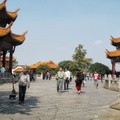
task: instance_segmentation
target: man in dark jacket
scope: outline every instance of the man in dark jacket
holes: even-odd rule
[[[84,75],[81,71],[80,73],[80,70],[77,70],[76,79],[76,88],[79,95],[81,91],[81,86],[82,82],[84,79]]]

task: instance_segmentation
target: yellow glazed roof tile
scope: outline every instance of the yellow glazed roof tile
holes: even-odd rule
[[[2,37],[8,34],[11,30],[9,28],[5,29],[4,30],[1,26],[0,29],[0,37]]]
[[[18,12],[20,8],[19,8],[12,12],[11,11],[7,11],[6,9],[6,5],[5,4],[7,0],[4,0],[0,5],[0,10],[3,10],[3,14],[0,15],[3,16],[1,15],[7,16],[7,18],[15,19],[18,15],[17,12]]]
[[[15,18],[19,15],[15,12],[13,12],[7,11],[7,13],[10,17]]]
[[[0,9],[1,9],[5,8],[5,4],[7,0],[4,0],[0,5]]]
[[[1,27],[0,28],[0,37],[2,37],[8,34],[9,32],[10,34],[12,24],[14,23],[12,21],[7,28]]]
[[[111,52],[106,49],[106,54],[108,58],[108,56],[112,57],[116,57],[120,56],[120,49],[118,50],[113,51]]]
[[[23,68],[17,68],[17,69],[12,72],[23,72]]]
[[[115,38],[111,36],[111,40],[110,38],[112,44],[112,42],[116,43],[120,43],[120,38]]]
[[[20,42],[24,42],[25,38],[25,34],[19,35],[13,33],[9,34],[11,35],[12,39],[14,39]]]
[[[58,65],[51,61],[47,61],[49,62],[37,62],[37,63],[30,66],[28,67],[33,68],[37,68],[41,65],[47,65],[51,68],[57,68],[58,66]]]

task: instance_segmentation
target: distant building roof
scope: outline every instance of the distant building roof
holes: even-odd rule
[[[37,62],[37,63],[27,67],[33,68],[37,68],[41,65],[46,65],[50,67],[51,68],[57,68],[59,66],[52,61],[47,61],[49,62]]]
[[[26,65],[17,65],[16,67],[12,68],[12,72],[23,72],[24,68],[26,68]]]
[[[23,68],[18,68],[13,71],[14,72],[22,72],[23,70]]]

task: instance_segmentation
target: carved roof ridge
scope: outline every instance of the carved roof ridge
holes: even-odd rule
[[[12,24],[13,26],[13,22],[12,22],[7,26],[9,27],[3,28],[5,27],[0,27],[0,37],[2,37],[8,34],[9,32],[10,34],[11,29]]]
[[[8,0],[5,0],[1,3],[5,4],[7,1]]]
[[[14,11],[12,12],[16,13],[21,9],[19,8]]]
[[[12,21],[7,28],[9,28],[10,29],[13,24],[13,21]]]
[[[25,32],[21,35],[26,35],[28,31],[27,29],[26,32]]]
[[[119,57],[120,55],[120,49],[116,49],[115,51],[106,51],[105,54],[106,52],[106,57],[110,58],[115,57]]]
[[[1,3],[0,4],[0,9],[6,8],[6,5],[5,4],[7,0],[5,0]]]

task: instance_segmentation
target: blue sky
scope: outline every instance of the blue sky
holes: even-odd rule
[[[111,68],[111,64],[110,60],[106,58],[105,49],[108,49],[109,51],[113,51],[116,49],[110,43],[110,35],[116,38],[120,36],[120,0],[7,0],[6,5],[8,11],[13,11],[18,8],[21,8],[18,12],[18,16],[11,29],[13,33],[17,34],[21,34],[27,30],[26,39],[24,43],[16,48],[14,55],[20,65],[26,64],[27,65],[31,65],[39,61],[47,61],[51,60],[56,63],[65,60],[72,60],[72,56],[76,47],[80,44],[84,45],[84,49],[86,49],[87,53],[86,58],[93,58],[93,63],[98,62],[106,65]],[[118,63],[117,68],[119,71],[120,66]],[[0,0],[1,3],[4,0]]]

